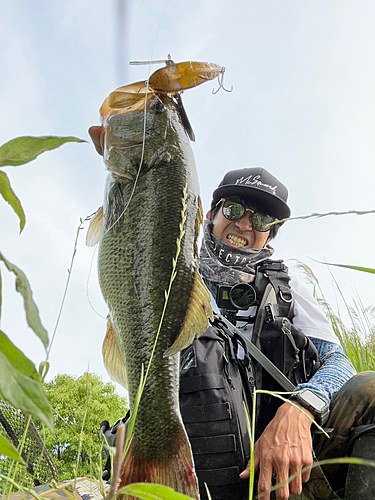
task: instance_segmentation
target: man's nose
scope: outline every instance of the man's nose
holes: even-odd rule
[[[236,227],[237,226],[239,230],[244,231],[249,231],[253,229],[252,223],[251,220],[251,212],[249,211],[247,211],[244,216],[240,219],[236,221],[235,222]]]

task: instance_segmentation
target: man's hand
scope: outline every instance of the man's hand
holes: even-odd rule
[[[103,127],[101,126],[91,126],[88,131],[91,138],[94,144],[96,150],[99,154],[103,156],[104,146],[104,138],[105,132]]]
[[[312,465],[313,461],[312,454],[311,421],[297,408],[288,403],[284,403],[277,411],[274,418],[268,425],[254,446],[255,470],[259,470],[258,494],[263,494],[261,498],[265,500],[269,500],[272,474],[276,473],[276,484],[285,483],[289,476],[307,466]],[[302,482],[307,482],[310,476],[310,469],[275,491],[276,499],[281,500],[288,499],[290,494],[299,495],[302,490]],[[240,475],[241,479],[249,477],[250,469],[250,462],[246,469]],[[313,415],[298,403],[292,401],[313,419]]]

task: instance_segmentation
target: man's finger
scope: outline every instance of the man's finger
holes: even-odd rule
[[[289,475],[289,464],[285,463],[282,463],[280,468],[276,472],[276,485],[283,484],[280,488],[276,489],[276,496],[277,500],[281,500],[288,499],[289,497],[289,491],[290,485],[288,481]]]
[[[289,484],[289,489],[291,494],[296,495],[300,495],[302,491],[302,479],[301,474],[298,474]],[[290,473],[290,475],[294,475],[297,471],[296,469],[291,468]]]
[[[260,468],[258,484],[258,493],[263,500],[270,500],[270,491],[272,479],[272,463],[266,459],[264,462],[260,459]]]
[[[246,468],[243,472],[241,472],[239,476],[241,479],[245,479],[249,478],[250,474],[250,461],[249,461]]]
[[[302,474],[302,482],[305,483],[309,481],[311,473],[311,469],[310,469],[306,471]]]

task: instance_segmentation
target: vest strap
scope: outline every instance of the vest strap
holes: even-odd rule
[[[230,405],[227,401],[226,403],[215,404],[200,406],[192,406],[184,410],[184,423],[198,423],[224,420],[232,418]]]
[[[180,393],[187,393],[204,390],[225,388],[224,377],[220,375],[215,374],[211,375],[199,375],[185,378],[181,378],[180,383]]]
[[[191,448],[192,446],[193,455],[202,455],[222,453],[232,452],[236,452],[236,442],[234,434],[230,434],[226,435],[222,435],[206,437],[202,437],[190,438]]]
[[[239,477],[240,471],[239,467],[230,467],[226,468],[207,470],[199,470],[199,480],[201,485],[205,485],[203,484],[206,483],[211,486],[222,486],[235,483],[239,483],[241,481]]]

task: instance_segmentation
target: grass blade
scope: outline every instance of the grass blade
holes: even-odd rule
[[[134,483],[121,488],[117,493],[122,495],[125,494],[134,496],[143,500],[191,500],[191,498],[183,494],[176,492],[171,488],[166,486],[156,484],[148,483]]]
[[[312,218],[319,218],[328,216],[351,215],[365,215],[375,213],[375,210],[362,211],[352,210],[348,210],[350,211],[338,212],[317,213],[313,213],[308,215],[292,217],[278,220],[278,219],[266,225],[269,228],[274,225],[286,222],[293,220],[302,220]]]
[[[328,266],[332,266],[350,269],[365,272],[375,274],[375,269],[371,268],[364,267],[360,266],[348,265],[332,263],[324,262],[316,260],[316,262],[321,263],[319,264],[324,264]]]

